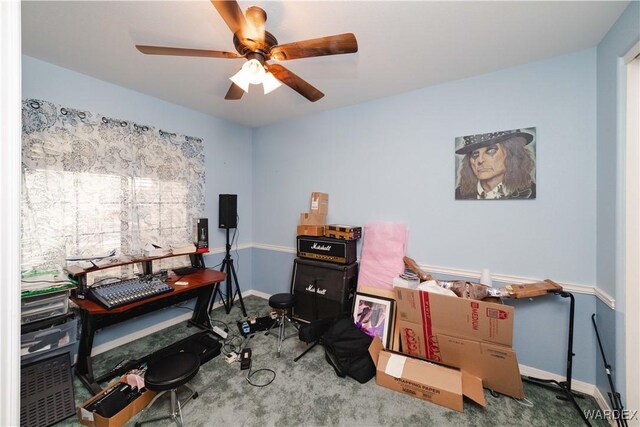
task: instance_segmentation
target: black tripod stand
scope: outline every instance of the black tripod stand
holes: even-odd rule
[[[220,271],[226,273],[226,299],[222,294],[218,285],[217,289],[212,299],[209,308],[209,312],[212,309],[216,295],[220,294],[220,298],[225,308],[227,314],[229,313],[233,305],[236,294],[240,302],[243,314],[246,318],[247,315],[236,273],[233,261],[230,254],[231,248],[229,237],[229,228],[226,228],[226,254],[221,266]],[[233,283],[235,283],[235,292],[233,288]]]

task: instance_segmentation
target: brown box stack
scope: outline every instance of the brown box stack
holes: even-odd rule
[[[311,207],[309,212],[304,212],[300,214],[300,220],[297,229],[297,235],[302,236],[324,236],[328,209],[328,193],[313,192],[311,195]]]

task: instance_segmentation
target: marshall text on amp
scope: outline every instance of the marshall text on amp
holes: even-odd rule
[[[309,236],[297,236],[297,256],[303,258],[307,258],[316,260],[341,264],[351,264],[357,261],[356,250],[356,240],[349,240]]]

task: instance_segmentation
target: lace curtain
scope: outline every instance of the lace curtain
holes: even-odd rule
[[[23,100],[22,177],[22,271],[43,270],[62,266],[66,257],[104,255],[115,249],[117,255],[141,255],[143,247],[151,242],[162,247],[180,246],[193,241],[193,221],[204,214],[204,152],[202,139],[169,132],[143,125],[33,99]],[[174,264],[185,264],[185,260],[169,259],[157,264],[165,268]]]

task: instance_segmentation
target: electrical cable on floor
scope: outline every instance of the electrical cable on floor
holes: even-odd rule
[[[521,400],[516,399],[512,399],[523,406],[527,407],[532,408],[535,406],[530,400],[525,397]],[[523,401],[526,402],[526,403],[521,402]]]
[[[262,368],[252,372],[252,360],[250,363],[249,371],[246,378],[247,382],[251,385],[255,387],[265,387],[269,385],[274,381],[276,377],[276,373],[274,370],[266,368]],[[258,384],[254,383],[251,381],[251,377],[261,371],[264,371],[269,372],[273,374],[273,376],[267,383],[263,384]]]

